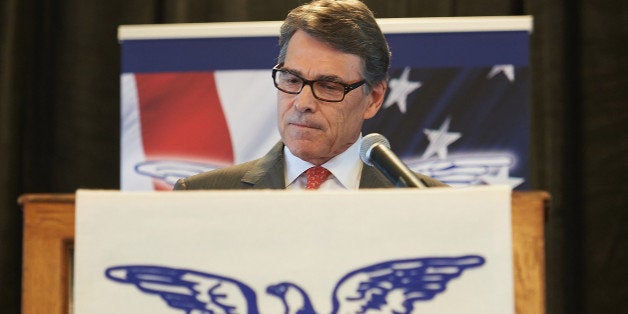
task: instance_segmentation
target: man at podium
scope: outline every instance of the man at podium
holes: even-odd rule
[[[278,64],[272,69],[272,78],[278,91],[277,102],[278,126],[281,139],[265,156],[242,164],[206,172],[178,180],[174,190],[213,189],[348,189],[394,187],[393,183],[372,166],[368,166],[360,159],[361,131],[363,122],[376,114],[382,105],[387,87],[387,73],[390,61],[390,51],[386,40],[369,8],[358,0],[316,0],[293,9],[288,15],[280,28]],[[415,174],[423,186],[445,186],[441,182],[423,175]]]

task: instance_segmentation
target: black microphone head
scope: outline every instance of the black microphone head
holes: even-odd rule
[[[390,148],[389,142],[383,135],[376,133],[372,133],[363,137],[362,142],[360,148],[360,157],[364,163],[370,166],[373,166],[370,156],[370,152],[372,147],[377,144],[383,144],[386,148]]]

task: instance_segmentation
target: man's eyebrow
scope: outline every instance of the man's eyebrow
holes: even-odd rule
[[[317,80],[329,82],[345,83],[346,82],[339,77],[335,75],[322,75],[318,77]]]
[[[344,84],[345,82],[343,79],[336,75],[331,74],[329,75],[321,75],[317,76],[314,80],[323,81],[333,82],[342,83]],[[290,73],[298,76],[302,78],[303,78],[303,73],[300,71],[286,67],[282,68],[282,69]]]

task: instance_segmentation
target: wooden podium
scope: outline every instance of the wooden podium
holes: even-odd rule
[[[72,284],[75,196],[71,194],[31,194],[22,196],[19,200],[24,212],[22,303],[22,313],[27,314],[49,313],[51,314],[72,313]],[[549,196],[546,192],[536,191],[532,192],[512,192],[512,229],[516,314],[545,313],[545,273],[544,230],[547,207]]]

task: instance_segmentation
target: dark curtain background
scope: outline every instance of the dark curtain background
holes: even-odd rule
[[[628,2],[621,0],[565,0],[545,1],[523,0],[371,0],[366,2],[380,18],[402,17],[508,15],[534,15],[534,31],[531,38],[531,60],[533,75],[531,158],[533,188],[550,191],[552,199],[547,225],[547,313],[619,313],[628,311],[628,226],[627,209],[628,121],[626,72]],[[153,0],[65,1],[43,0],[2,0],[0,10],[0,307],[2,313],[19,313],[21,270],[21,213],[16,200],[20,194],[73,192],[78,188],[117,189],[119,185],[119,46],[117,42],[117,25],[128,24],[269,20],[282,20],[289,9],[305,1],[287,0],[226,0],[204,1]]]

